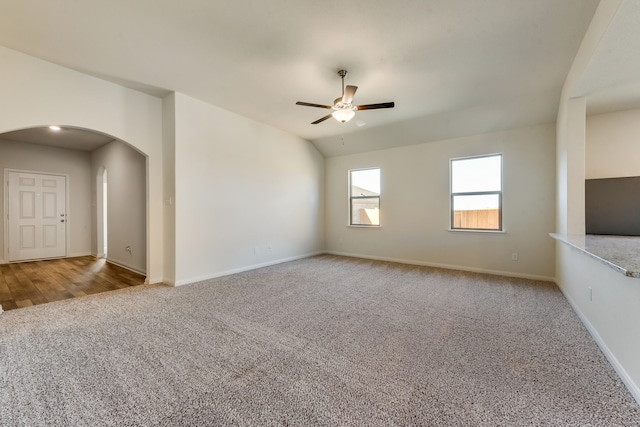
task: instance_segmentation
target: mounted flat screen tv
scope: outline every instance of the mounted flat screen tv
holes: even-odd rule
[[[585,200],[586,234],[633,236],[640,236],[640,177],[625,177],[623,178],[589,179],[585,181]]]

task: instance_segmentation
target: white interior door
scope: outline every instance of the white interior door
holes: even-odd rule
[[[66,226],[67,222],[66,207],[66,180],[65,176],[17,172],[9,172],[8,183],[8,201],[9,261],[14,261],[62,257],[66,256]]]

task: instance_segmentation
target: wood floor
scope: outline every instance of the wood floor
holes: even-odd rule
[[[4,311],[40,304],[124,288],[144,284],[144,276],[118,266],[108,263],[104,259],[91,256],[5,264],[0,264],[0,304]]]

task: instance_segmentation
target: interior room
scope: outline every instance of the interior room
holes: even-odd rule
[[[6,0],[0,18],[0,168],[3,172],[0,265],[31,264],[33,260],[92,257],[142,277],[140,286],[28,307],[0,309],[0,425],[518,425],[523,423],[573,425],[634,425],[640,422],[640,237],[587,234],[585,180],[640,177],[637,142],[640,135],[640,4],[634,0],[452,1],[273,1],[105,2],[100,4]],[[29,252],[30,223],[21,229],[15,218],[34,207],[20,187],[34,177],[42,180],[44,201],[53,175],[66,191],[38,252]],[[458,167],[485,159],[496,160],[497,187],[485,187],[476,175],[458,190]],[[0,279],[0,305],[15,284]],[[485,197],[494,206],[459,207]],[[58,252],[47,252],[54,233]],[[364,182],[370,171],[376,183]]]

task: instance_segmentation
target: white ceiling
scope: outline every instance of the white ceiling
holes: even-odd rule
[[[313,141],[325,155],[329,154],[321,142],[357,131],[373,131],[376,126],[406,123],[413,129],[418,121],[433,124],[438,138],[485,130],[487,119],[493,127],[507,128],[554,121],[564,80],[599,0],[332,0],[314,1],[292,0],[121,0],[99,1],[56,0],[0,0],[0,45],[159,96],[175,90]],[[344,124],[331,120],[312,126],[310,122],[327,114],[325,110],[294,105],[297,100],[329,105],[341,93],[340,80],[336,73],[341,67],[349,70],[346,83],[358,86],[355,104],[395,101],[395,109],[358,112],[351,122]],[[397,139],[389,144],[403,144]]]
[[[575,96],[583,96],[587,98],[587,114],[597,114],[640,107],[640,1],[634,0],[624,0],[620,6],[606,32],[600,41],[597,48],[588,65],[586,70],[573,94]]]
[[[46,127],[40,127],[8,132],[0,134],[0,143],[4,140],[9,141],[37,144],[84,151],[92,151],[110,142],[115,141],[113,137],[96,132],[82,129],[72,128],[66,127],[58,131],[53,131]]]

